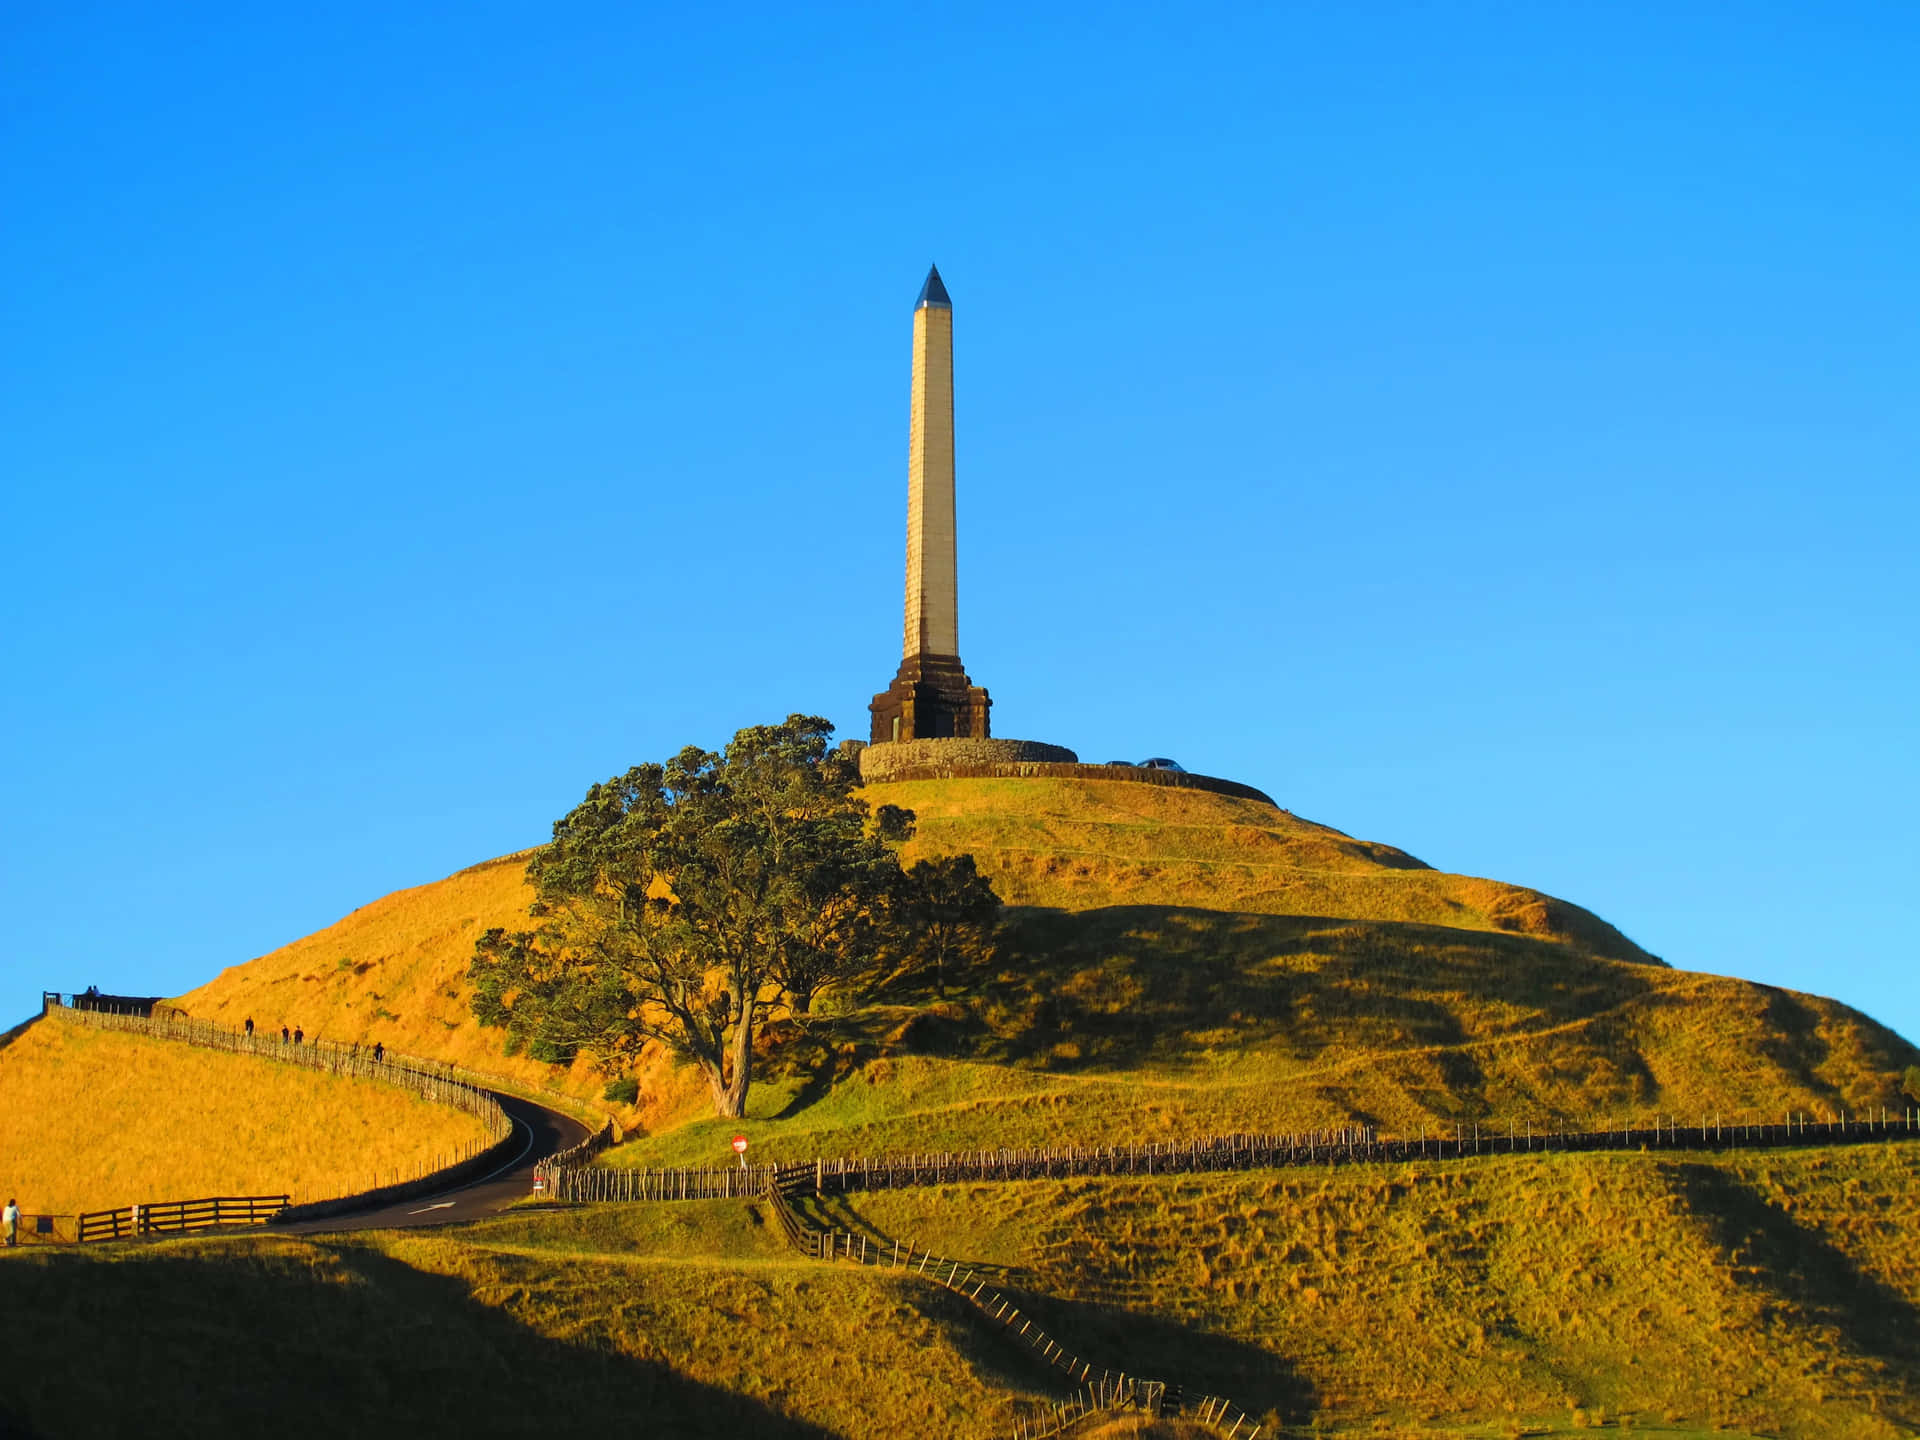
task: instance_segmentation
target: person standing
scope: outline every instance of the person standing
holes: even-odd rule
[[[299,1027],[295,1027],[293,1031],[293,1044],[297,1046],[302,1045],[304,1038],[304,1031]]]
[[[251,1041],[254,1031],[254,1021],[250,1016],[246,1018],[244,1025],[244,1031],[248,1040]]]
[[[0,1223],[4,1229],[4,1244],[10,1248],[16,1246],[20,1219],[20,1211],[15,1198],[9,1197],[5,1205],[4,1210],[0,1210]]]

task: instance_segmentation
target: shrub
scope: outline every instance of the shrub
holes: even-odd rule
[[[1909,1066],[1903,1077],[1903,1089],[1906,1095],[1915,1101],[1920,1103],[1920,1066]]]
[[[578,1046],[543,1036],[534,1036],[527,1045],[526,1052],[529,1057],[540,1062],[557,1066],[567,1066],[572,1064],[578,1052]]]
[[[639,1083],[637,1078],[629,1076],[612,1080],[603,1091],[603,1100],[628,1105],[637,1103],[639,1092]]]

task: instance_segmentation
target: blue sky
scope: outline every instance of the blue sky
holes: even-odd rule
[[[28,1013],[43,986],[175,993],[387,893],[537,840],[596,778],[794,710],[824,713],[853,735],[897,662],[910,303],[936,257],[956,301],[963,657],[994,695],[997,732],[1070,744],[1091,760],[1159,754],[1261,786],[1297,812],[1459,870],[1529,884],[1587,905],[1675,964],[1836,995],[1920,1039],[1916,463],[1920,448],[1920,13],[1907,5],[940,8],[379,8],[11,6],[0,51],[0,470],[3,486],[5,1020]]]

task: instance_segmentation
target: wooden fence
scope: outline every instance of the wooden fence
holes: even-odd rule
[[[492,1093],[455,1073],[455,1066],[383,1051],[377,1058],[371,1047],[318,1041],[295,1044],[263,1031],[251,1034],[161,1007],[152,1015],[59,1005],[61,997],[48,991],[45,1012],[69,1023],[96,1029],[126,1032],[309,1068],[342,1077],[376,1081],[475,1116],[484,1124],[487,1138],[461,1146],[457,1158],[435,1170],[425,1162],[397,1176],[376,1176],[373,1189],[291,1208],[288,1197],[226,1197],[184,1202],[156,1202],[79,1216],[76,1241],[85,1242],[135,1234],[175,1232],[212,1225],[265,1221],[285,1210],[287,1219],[320,1218],[389,1199],[403,1198],[464,1179],[506,1147],[514,1132],[513,1123]],[[249,1207],[245,1216],[235,1207]]]
[[[1491,1129],[1465,1125],[1446,1135],[1386,1138],[1370,1127],[1285,1134],[1230,1134],[1182,1142],[1151,1142],[1117,1146],[1025,1148],[822,1158],[798,1166],[809,1174],[815,1195],[967,1182],[1098,1176],[1171,1175],[1303,1166],[1370,1164],[1563,1151],[1718,1150],[1842,1145],[1920,1137],[1920,1109],[1818,1119],[1792,1113],[1768,1124],[1710,1116],[1688,1125],[1664,1115],[1634,1123],[1576,1132],[1535,1131],[1525,1123]],[[548,1189],[555,1199],[587,1202],[684,1200],[744,1197],[763,1193],[771,1175],[795,1173],[795,1165],[718,1166],[629,1169],[554,1163],[545,1172]]]
[[[746,1166],[680,1167],[648,1169],[541,1163],[536,1169],[536,1184],[545,1181],[544,1192],[556,1200],[589,1203],[754,1198],[763,1195],[776,1167],[761,1165]]]
[[[58,1015],[62,1021],[97,1029],[135,1033],[201,1047],[248,1055],[350,1078],[369,1079],[400,1088],[427,1100],[459,1109],[484,1121],[491,1145],[511,1133],[511,1122],[494,1097],[484,1088],[456,1074],[453,1066],[385,1051],[377,1060],[370,1046],[315,1041],[297,1044],[281,1040],[277,1034],[247,1032],[165,1010],[152,1016],[49,1006],[49,1013]]]
[[[813,1192],[817,1173],[812,1165],[756,1167],[767,1173],[760,1197],[769,1203],[789,1244],[810,1258],[878,1266],[934,1282],[965,1300],[1063,1374],[1078,1388],[1075,1397],[1054,1407],[1046,1416],[1015,1422],[1015,1440],[1036,1440],[1059,1433],[1095,1410],[1131,1409],[1157,1415],[1180,1415],[1222,1428],[1232,1440],[1256,1440],[1260,1426],[1224,1397],[1201,1395],[1187,1401],[1182,1390],[1158,1381],[1094,1366],[1063,1347],[969,1267],[900,1239],[885,1243],[841,1229],[815,1227],[792,1205],[792,1196]]]
[[[590,1124],[596,1116],[609,1119],[579,1097],[506,1076],[475,1070],[455,1063],[408,1055],[386,1048],[381,1060],[399,1069],[456,1081],[475,1089],[518,1094]],[[345,1054],[349,1060],[370,1058],[373,1047],[370,1042],[335,1042],[318,1035],[304,1040],[298,1048],[280,1040],[276,1031],[261,1029],[254,1034],[252,1048],[223,1045],[219,1048],[240,1048],[254,1054],[279,1059],[281,1048],[310,1050],[323,1054]],[[101,1004],[102,997],[91,997],[44,991],[42,1013],[109,1010],[138,1017],[139,1013]],[[185,1013],[162,1001],[155,1004],[153,1014],[155,1019],[189,1020]],[[234,1030],[197,1019],[192,1025],[207,1026],[221,1033],[247,1039],[244,1030]]]
[[[111,1210],[82,1213],[76,1219],[76,1240],[81,1243],[146,1234],[170,1234],[223,1226],[266,1223],[289,1204],[289,1195],[217,1197],[183,1201],[147,1202]]]
[[[579,1170],[595,1156],[621,1140],[621,1128],[610,1115],[600,1127],[574,1145],[536,1162],[533,1173],[533,1189],[536,1194],[554,1198],[555,1177],[558,1170],[569,1169],[582,1173],[594,1173]]]

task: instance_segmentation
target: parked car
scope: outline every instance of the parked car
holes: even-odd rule
[[[1186,773],[1184,767],[1172,759],[1165,757],[1150,757],[1140,762],[1140,768],[1170,771],[1180,773]]]

